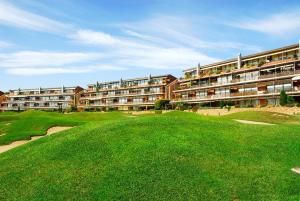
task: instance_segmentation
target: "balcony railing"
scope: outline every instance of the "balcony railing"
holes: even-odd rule
[[[243,92],[223,94],[212,95],[202,96],[187,97],[175,98],[174,101],[181,101],[198,100],[210,100],[226,98],[230,98],[251,96],[268,95],[274,94],[279,95],[281,91],[282,90],[276,89],[275,90],[269,91],[259,91]],[[285,90],[287,93],[298,92],[300,93],[300,88],[295,88],[293,89]]]
[[[152,101],[148,100],[149,101],[144,101],[132,102],[134,101],[130,102],[123,102],[107,103],[92,103],[86,106],[111,106],[126,105],[132,105],[147,104],[154,104],[155,102],[156,101]]]
[[[243,82],[253,81],[266,79],[270,78],[274,78],[278,77],[287,76],[291,75],[300,74],[300,70],[296,70],[294,71],[290,71],[278,73],[275,73],[266,75],[262,75],[258,77],[254,77],[245,79],[234,79],[229,82],[225,83],[224,82],[222,83],[217,82],[211,83],[207,83],[196,85],[188,86],[184,85],[183,87],[179,87],[179,88],[175,90],[181,90],[188,89],[199,88],[206,87],[217,86],[228,85]]]
[[[80,98],[90,99],[107,98],[115,97],[119,97],[136,96],[151,95],[154,94],[152,95],[161,94],[165,93],[162,91],[147,91],[149,92],[145,92],[131,93],[117,94],[97,95],[96,96],[86,95],[85,95]]]

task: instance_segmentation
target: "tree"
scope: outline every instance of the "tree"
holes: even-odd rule
[[[288,101],[288,97],[285,91],[283,89],[280,94],[280,104],[281,106],[285,106],[286,105]]]
[[[222,108],[225,106],[226,106],[226,105],[225,101],[221,100],[219,104],[221,109]]]
[[[167,109],[167,107],[170,102],[170,100],[165,99],[161,99],[156,101],[154,106],[156,110]]]

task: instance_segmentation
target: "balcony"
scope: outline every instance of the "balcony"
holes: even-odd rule
[[[175,102],[182,101],[205,101],[222,99],[226,99],[242,97],[247,97],[252,96],[256,97],[263,96],[277,95],[278,96],[280,94],[281,90],[276,89],[272,91],[259,91],[243,92],[223,94],[211,95],[203,96],[185,97],[178,97],[174,99]],[[292,94],[296,93],[297,94],[299,93],[300,95],[300,88],[293,88],[295,89],[285,90],[287,93],[288,94]]]
[[[218,83],[218,82],[195,85],[190,86],[184,85],[183,86],[176,89],[175,91],[178,91],[187,89],[204,88],[208,87],[221,86],[232,85],[241,83],[246,82],[255,82],[255,81],[267,79],[280,77],[296,75],[296,74],[300,74],[300,70],[296,70],[294,71],[289,71],[277,73],[274,73],[266,75],[262,75],[258,77],[254,77],[251,79],[234,79],[227,83]]]

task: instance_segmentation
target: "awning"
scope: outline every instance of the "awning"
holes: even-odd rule
[[[300,80],[300,76],[295,76],[297,77],[293,77],[292,80],[293,81],[295,81]]]

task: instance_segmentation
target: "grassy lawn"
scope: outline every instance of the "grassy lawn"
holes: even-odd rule
[[[84,124],[93,121],[97,122],[114,119],[119,119],[126,116],[125,114],[116,112],[106,113],[108,114],[94,113],[74,113],[64,114],[56,112],[29,111],[28,111],[27,112],[15,113],[11,112],[9,113],[0,113],[0,145],[7,144],[17,140],[29,140],[31,136],[41,135],[45,135],[47,130],[51,127],[56,126],[76,126]]]
[[[81,126],[49,136],[11,150],[0,155],[0,200],[212,200],[300,200],[300,176],[290,172],[291,167],[300,166],[300,130],[299,117],[278,116],[271,113],[243,113],[220,117],[201,116],[193,113],[177,112],[172,112],[161,115],[150,115],[128,118],[122,113],[76,113],[63,115],[56,113],[46,113],[52,117],[45,117],[44,112],[34,113],[34,120],[28,128],[35,128],[36,123],[46,122],[38,119],[47,118],[51,123],[42,124],[39,128],[44,128],[51,124],[60,123],[64,124],[73,123]],[[0,123],[9,121],[19,125],[19,129],[24,128],[19,121],[33,118],[31,112],[18,114],[10,120],[0,117]],[[278,124],[273,126],[239,124],[231,119],[242,119],[268,122]]]

